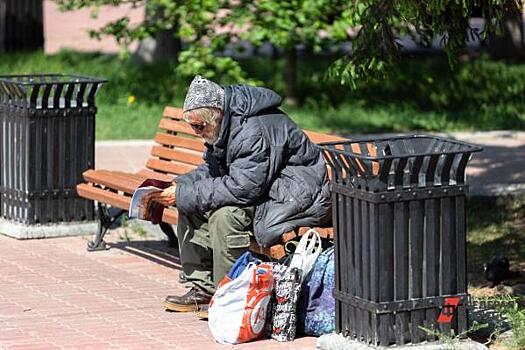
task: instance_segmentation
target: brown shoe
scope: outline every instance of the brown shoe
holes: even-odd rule
[[[167,296],[164,302],[164,305],[167,310],[182,312],[197,312],[203,306],[207,306],[211,300],[213,295],[206,292],[196,287],[192,287],[187,293],[181,296]]]
[[[207,320],[208,318],[208,313],[209,305],[207,304],[208,305],[201,306],[197,313],[196,314],[197,317],[202,320]]]

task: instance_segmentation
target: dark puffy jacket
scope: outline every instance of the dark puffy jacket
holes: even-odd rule
[[[279,109],[281,97],[269,89],[241,85],[225,86],[225,109],[218,138],[213,145],[207,145],[207,150],[204,155],[205,163],[190,173],[176,177],[177,186],[176,193],[178,211],[183,214],[202,213],[225,206],[255,206],[254,223],[254,232],[257,242],[265,247],[275,243],[283,233],[300,226],[315,226],[324,224],[330,219],[331,205],[328,180],[324,160],[318,149],[312,144],[300,128]]]

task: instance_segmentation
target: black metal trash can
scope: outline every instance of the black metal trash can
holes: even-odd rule
[[[92,202],[78,197],[75,186],[82,181],[82,172],[94,166],[95,115],[97,111],[95,104],[96,93],[105,80],[75,75],[52,74],[54,75],[24,75],[0,76],[0,219],[26,224],[42,224],[62,222],[75,222],[94,219],[94,210]]]
[[[335,235],[336,291],[336,331],[368,344],[385,346],[435,340],[434,336],[419,327],[460,334],[467,329],[466,228],[466,198],[465,169],[472,153],[480,151],[478,146],[434,136],[421,136],[417,135],[354,141],[322,143],[322,150],[331,170],[333,190],[333,220]],[[449,322],[437,323],[441,311],[450,317],[450,311],[456,311]],[[456,308],[442,308],[447,299],[459,303]]]

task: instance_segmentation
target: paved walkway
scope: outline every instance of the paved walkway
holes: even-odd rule
[[[484,147],[484,151],[474,155],[467,169],[467,180],[471,186],[471,195],[496,195],[514,193],[525,193],[525,132],[518,132],[494,131],[496,132],[452,133],[444,136],[478,144]],[[96,150],[96,167],[99,168],[130,171],[139,171],[143,168],[153,142],[147,141],[107,141],[97,143]]]
[[[120,241],[118,231],[111,233],[107,239],[112,249],[102,252],[86,253],[86,238],[74,237],[53,239],[20,241],[0,235],[0,349],[18,350],[61,349],[225,349],[233,347],[215,343],[208,329],[207,322],[199,320],[191,313],[173,313],[164,311],[161,303],[164,297],[171,293],[182,293],[187,290],[176,282],[180,267],[175,251],[167,248],[165,242],[148,240],[144,242],[133,237],[131,242]],[[289,343],[281,343],[271,340],[262,340],[237,346],[236,349],[315,349],[316,338],[304,337]]]

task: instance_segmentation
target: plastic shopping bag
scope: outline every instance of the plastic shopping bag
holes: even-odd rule
[[[315,262],[320,254],[322,250],[322,245],[321,238],[318,232],[314,229],[309,229],[301,238],[292,256],[289,267],[299,269],[302,273],[301,280],[302,282],[312,269]]]
[[[280,341],[291,341],[295,339],[297,324],[297,304],[301,289],[301,284],[305,277],[311,270],[322,249],[321,243],[321,239],[317,231],[310,229],[302,237],[288,263],[286,260],[281,263],[273,264],[273,270],[275,285],[274,292],[272,297],[271,320],[271,328],[267,331],[273,339]]]
[[[271,338],[280,341],[291,341],[295,339],[297,322],[297,304],[301,286],[301,278],[302,272],[297,268],[290,268],[289,266],[281,264],[274,264],[273,269],[275,284],[274,293],[272,298],[271,319],[271,325],[270,332]]]
[[[335,327],[335,300],[333,294],[335,286],[335,280],[334,249],[332,246],[321,254],[314,265],[313,270],[309,277],[303,282],[302,287],[301,294],[298,305],[298,332],[309,335],[320,336],[320,335],[333,332]]]
[[[250,251],[246,251],[236,260],[234,264],[226,275],[218,284],[218,288],[240,276],[245,269],[251,264],[255,264],[256,265],[262,263],[261,259],[256,258],[252,255]]]
[[[216,291],[210,303],[208,318],[208,323],[210,330],[216,341],[221,343],[236,344],[250,341],[264,335],[265,324],[274,281],[271,265],[263,263],[258,265],[252,262],[248,264],[242,273],[236,278],[223,284]]]

